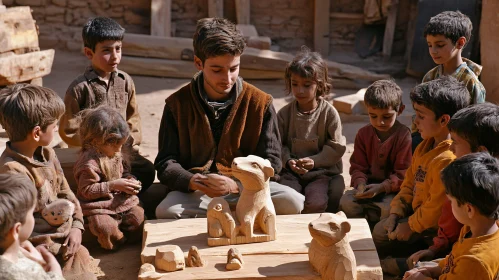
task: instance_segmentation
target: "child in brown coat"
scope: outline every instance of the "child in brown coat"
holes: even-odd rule
[[[120,149],[127,140],[130,134],[127,123],[118,112],[108,107],[101,106],[95,109],[88,109],[83,112],[79,133],[82,141],[82,149],[76,162],[74,168],[75,179],[78,184],[77,196],[82,206],[84,216],[88,219],[90,231],[97,237],[100,244],[104,249],[117,249],[118,246],[126,241],[123,231],[131,232],[140,231],[144,220],[144,211],[139,205],[139,200],[137,196],[141,188],[141,184],[134,176],[129,173],[129,165]]]

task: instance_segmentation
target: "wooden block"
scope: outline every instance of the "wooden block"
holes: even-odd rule
[[[38,39],[38,35],[36,26],[31,14],[29,7],[17,7],[6,9],[4,12],[0,13],[0,53],[12,50],[26,48],[38,48],[39,44]]]
[[[182,251],[179,246],[173,245],[165,245],[156,249],[155,263],[155,267],[160,270],[170,272],[178,270],[183,270],[185,267],[185,262],[184,255]]]
[[[323,57],[327,57],[329,54],[329,47],[330,41],[329,37],[330,19],[330,0],[315,0],[314,3],[314,47],[315,51],[321,53]]]
[[[175,60],[186,60],[192,62],[194,58],[193,41],[191,38],[179,38],[175,37],[167,38],[156,36],[137,34],[125,34],[123,42],[123,54],[129,56],[160,58]]]
[[[236,16],[238,25],[239,24],[250,24],[250,0],[235,0]]]
[[[208,16],[211,17],[218,17],[222,18],[223,16],[223,0],[208,0]]]
[[[387,19],[385,27],[385,30],[383,42],[383,55],[386,57],[390,57],[392,52],[392,48],[394,39],[394,35],[396,27],[397,16],[398,8],[398,0],[392,0],[392,2],[390,6],[389,5],[389,10]]]
[[[167,37],[171,37],[171,0],[151,0],[151,35],[158,36]]]
[[[360,90],[355,94],[338,97],[333,99],[332,104],[336,108],[338,112],[349,114],[367,114],[367,110],[364,103],[364,95],[366,90],[365,88]]]
[[[205,261],[199,252],[198,248],[196,246],[192,246],[190,250],[189,251],[188,256],[186,261],[186,265],[189,267],[202,267],[206,266],[206,262]]]
[[[233,270],[238,270],[242,268],[244,263],[242,256],[242,255],[238,250],[237,248],[230,248],[227,254],[227,260],[226,269],[230,271]]]
[[[270,50],[271,44],[271,40],[269,37],[263,36],[257,36],[259,37],[251,36],[253,37],[249,37],[245,38],[246,43],[247,47],[250,47],[258,49],[266,50]]]
[[[120,65],[120,69],[132,75],[140,75],[161,77],[182,78],[191,78],[198,70],[196,69],[193,61],[171,60],[152,58],[133,57],[127,56],[123,56]]]
[[[0,85],[7,85],[30,80],[48,75],[51,71],[54,57],[54,49],[37,52],[34,52],[21,55],[12,55],[0,58],[0,80]]]
[[[258,33],[254,25],[248,24],[237,24],[236,27],[241,33],[243,36],[244,37],[258,37]]]
[[[80,151],[80,147],[76,148],[66,148],[62,149],[58,148],[54,149],[56,155],[60,163],[64,173],[64,175],[72,191],[75,193],[77,192],[78,186],[73,173],[73,168],[78,157]]]

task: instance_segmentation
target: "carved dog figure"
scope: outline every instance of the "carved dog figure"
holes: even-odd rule
[[[351,226],[347,220],[345,214],[341,211],[336,214],[328,213],[322,213],[319,218],[313,221],[309,225],[309,229],[310,233],[313,238],[308,253],[310,262],[314,269],[321,274],[322,279],[332,280],[335,279],[357,280],[356,263],[354,254],[349,243],[347,233],[351,230]]]
[[[235,158],[232,163],[231,169],[232,175],[242,183],[243,188],[236,207],[236,216],[239,224],[235,232],[250,238],[254,236],[254,231],[255,227],[259,227],[262,231],[272,237],[272,240],[275,240],[275,209],[270,196],[269,179],[274,175],[274,171],[269,161],[256,156],[250,155],[248,156]]]
[[[227,202],[221,197],[217,197],[212,199],[207,208],[208,231],[208,235],[215,238],[222,237],[232,238],[235,225],[234,219],[231,214],[230,208]]]

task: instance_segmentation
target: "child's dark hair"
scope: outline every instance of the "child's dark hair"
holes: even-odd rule
[[[467,42],[469,42],[471,37],[473,26],[472,28],[472,23],[469,17],[458,11],[445,11],[433,17],[431,17],[430,21],[426,25],[424,29],[424,38],[428,35],[436,36],[437,35],[443,35],[447,38],[451,40],[454,45],[457,41],[460,37],[465,37]]]
[[[451,117],[458,111],[468,106],[470,102],[470,95],[467,89],[463,84],[453,77],[449,76],[442,76],[441,78],[417,85],[410,93],[410,98],[412,102],[430,109],[435,115],[436,120],[446,113]]]
[[[9,174],[5,173],[0,175],[0,242],[1,244],[6,235],[17,222],[24,224],[26,221],[27,212],[35,205],[37,192],[33,182],[25,175],[21,174]]]
[[[84,26],[82,32],[82,36],[85,47],[90,48],[93,52],[98,42],[102,42],[108,40],[118,41],[122,41],[125,33],[125,29],[114,20],[110,18],[104,17],[97,17],[89,20]]]
[[[11,142],[16,142],[25,140],[27,136],[36,126],[40,126],[44,133],[48,126],[58,120],[65,113],[65,106],[61,98],[52,90],[48,88],[29,84],[16,84],[0,90],[0,124],[4,127]]]
[[[445,186],[446,192],[457,200],[459,207],[465,203],[469,203],[477,208],[481,214],[491,219],[499,220],[499,160],[487,153],[472,153],[464,156],[450,163],[441,173],[442,180]]]
[[[194,54],[204,63],[206,59],[213,57],[226,55],[229,54],[235,56],[241,55],[243,53],[245,46],[245,42],[243,36],[236,28],[235,24],[224,18],[205,18],[198,20],[195,33],[193,37],[193,42]]]
[[[79,133],[83,149],[89,146],[99,146],[105,144],[114,144],[119,142],[123,139],[127,139],[130,133],[129,126],[122,116],[115,110],[107,106],[99,106],[99,107],[82,111],[81,116]]]
[[[465,108],[459,111],[453,116],[448,124],[448,127],[450,131],[455,133],[467,141],[470,145],[472,151],[477,152],[479,147],[481,146],[485,147],[492,156],[499,157],[499,143],[498,139],[499,135],[499,106],[491,103],[481,103]]]
[[[364,101],[367,106],[383,109],[393,108],[397,112],[402,104],[402,90],[394,81],[390,80],[378,80],[369,86],[366,91],[364,97]]]
[[[291,75],[294,74],[298,75],[304,78],[313,79],[317,83],[316,98],[328,94],[332,87],[331,80],[328,75],[328,68],[326,63],[318,52],[312,52],[303,45],[302,49],[287,66],[285,72],[285,78],[286,90],[289,95],[292,92]]]

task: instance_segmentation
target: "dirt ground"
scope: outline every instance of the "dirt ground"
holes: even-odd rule
[[[137,99],[142,120],[143,140],[141,147],[143,153],[147,155],[152,162],[157,154],[157,137],[165,99],[171,94],[190,81],[186,79],[179,79],[133,76],[137,93]],[[94,258],[100,259],[100,265],[105,275],[100,279],[137,279],[138,272],[140,265],[140,244],[133,244],[127,245],[116,252],[108,252],[100,249],[96,243],[92,242],[86,245]],[[72,80],[82,73],[88,64],[87,60],[82,54],[57,51],[51,74],[45,77],[43,81],[44,86],[52,88],[63,98],[66,90]],[[349,165],[348,161],[353,150],[353,144],[357,130],[368,123],[368,117],[363,115],[351,116],[342,114],[343,132],[347,140],[347,151],[343,157],[345,183],[349,185],[350,178],[348,174]],[[274,105],[277,111],[292,99],[284,94],[284,84],[283,80],[271,81],[251,80],[250,82],[274,97]],[[417,84],[417,80],[410,78],[395,80],[404,91],[403,101],[408,106],[399,120],[408,126],[413,110],[410,104],[409,93],[411,88]],[[333,90],[336,96],[351,94],[356,92],[353,90]]]

